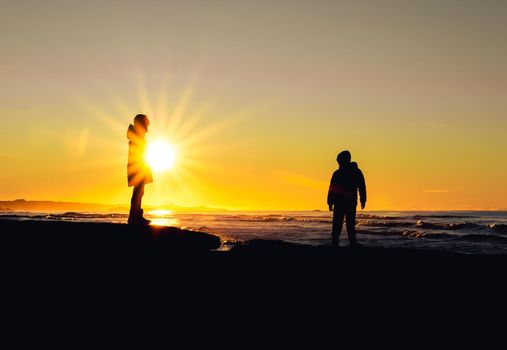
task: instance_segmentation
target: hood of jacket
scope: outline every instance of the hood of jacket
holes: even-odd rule
[[[129,141],[133,141],[138,137],[136,133],[135,128],[133,124],[130,124],[127,131],[127,137]]]

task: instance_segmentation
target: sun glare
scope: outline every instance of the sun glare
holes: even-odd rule
[[[158,171],[170,170],[174,165],[176,158],[176,152],[173,146],[167,142],[163,141],[157,141],[149,143],[146,156],[146,160],[153,170]]]

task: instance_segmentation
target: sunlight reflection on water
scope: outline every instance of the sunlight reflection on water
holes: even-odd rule
[[[174,215],[173,211],[169,210],[153,210],[147,213],[147,217],[151,220],[151,225],[162,226],[179,226],[179,221]]]
[[[177,226],[179,222],[176,218],[150,218],[151,222],[151,225],[160,226]]]

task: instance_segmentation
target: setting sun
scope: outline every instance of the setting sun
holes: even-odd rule
[[[146,156],[146,160],[153,170],[158,171],[162,171],[171,169],[174,165],[176,158],[176,152],[173,146],[168,143],[164,141],[156,141],[149,144]]]

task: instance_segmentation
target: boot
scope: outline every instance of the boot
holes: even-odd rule
[[[142,210],[133,211],[131,210],[129,215],[128,224],[131,225],[149,225],[151,222],[151,220],[145,219],[143,216],[143,210],[141,209]]]
[[[145,225],[149,225],[151,222],[152,221],[143,217],[144,211],[141,209],[139,212],[138,221],[139,219],[140,224]]]
[[[137,212],[137,211],[131,209],[129,214],[128,223],[129,225],[133,225],[136,224]]]
[[[339,237],[340,236],[332,234],[332,246],[335,248],[339,248]]]
[[[355,238],[351,239],[349,237],[349,247],[354,248],[359,248],[363,246],[357,242]]]

